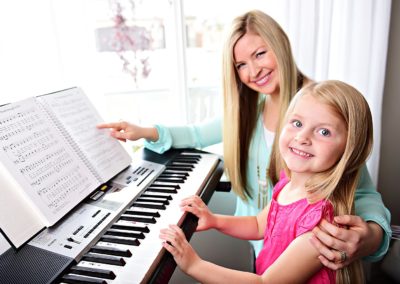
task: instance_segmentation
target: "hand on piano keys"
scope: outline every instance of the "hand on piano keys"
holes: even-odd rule
[[[172,224],[167,228],[161,230],[160,235],[160,239],[164,240],[163,245],[164,248],[171,253],[175,261],[182,271],[186,273],[192,266],[195,262],[200,260],[200,258],[196,252],[189,243],[184,233],[180,227],[176,225]]]
[[[60,278],[61,283],[148,283],[161,258],[165,252],[159,236],[160,230],[171,224],[181,225],[186,215],[180,208],[181,200],[192,195],[200,195],[213,172],[220,163],[218,156],[211,154],[195,153],[181,153],[170,162],[156,180],[141,193],[126,211],[122,213],[116,222],[110,226],[94,245],[81,258],[77,264],[70,268],[68,272]]]
[[[181,228],[175,224],[171,224],[166,228],[160,230],[160,237],[163,241],[163,247],[171,253],[178,266],[185,272],[190,268],[193,263],[199,260],[199,257],[187,240],[185,235]],[[196,231],[206,230],[215,227],[216,223],[215,217],[201,198],[197,195],[193,195],[182,200],[180,204],[182,210],[186,212],[190,212],[198,218],[198,223]]]

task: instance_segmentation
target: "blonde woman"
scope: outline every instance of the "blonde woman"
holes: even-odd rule
[[[112,128],[111,135],[123,141],[146,138],[145,147],[161,154],[171,148],[186,148],[190,147],[201,148],[224,141],[224,163],[237,198],[235,216],[248,216],[257,215],[271,199],[273,182],[268,182],[269,176],[276,176],[276,172],[269,172],[270,152],[274,153],[276,148],[275,133],[293,95],[302,87],[310,81],[298,69],[293,58],[289,41],[285,33],[276,21],[261,11],[250,11],[234,19],[224,49],[223,64],[224,124],[220,118],[200,125],[169,127],[161,125],[150,127],[142,127],[126,122],[108,123],[97,126],[101,128]],[[343,227],[342,229],[323,221],[314,231],[313,243],[320,252],[323,264],[334,269],[338,269],[361,257],[368,256],[368,260],[377,261],[387,252],[390,238],[390,214],[383,204],[381,197],[372,182],[366,167],[364,165],[356,196],[356,216],[352,215],[339,216],[334,220]],[[257,256],[263,242],[252,242]]]
[[[212,214],[197,195],[183,200],[181,204],[183,210],[195,214],[199,219],[198,230],[214,228],[226,234],[243,239],[264,239],[264,245],[256,261],[256,274],[224,268],[201,259],[191,247],[181,229],[176,224],[161,230],[160,236],[164,241],[164,246],[174,257],[178,265],[183,271],[202,283],[363,283],[363,273],[360,261],[355,261],[348,266],[336,272],[322,265],[318,258],[319,252],[308,242],[313,229],[323,219],[333,224],[333,215],[354,214],[354,198],[361,170],[372,149],[372,118],[367,102],[356,89],[340,81],[327,81],[308,85],[297,94],[290,104],[283,122],[278,142],[279,148],[278,159],[282,169],[279,180],[274,188],[272,201],[256,216],[237,217]]]

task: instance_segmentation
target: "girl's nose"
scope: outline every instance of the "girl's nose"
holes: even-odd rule
[[[309,145],[311,142],[311,140],[310,140],[308,135],[306,131],[300,131],[300,133],[299,131],[295,137],[295,141],[302,145]]]

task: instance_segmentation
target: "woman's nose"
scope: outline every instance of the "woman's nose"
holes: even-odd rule
[[[249,63],[250,67],[249,69],[251,78],[257,78],[259,76],[260,72],[263,69],[259,67],[261,66],[257,66],[259,65],[255,63],[251,63],[250,65]]]

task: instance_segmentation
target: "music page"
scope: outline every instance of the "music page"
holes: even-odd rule
[[[131,164],[131,157],[115,138],[110,137],[108,130],[101,130],[96,128],[97,123],[104,122],[95,108],[80,88],[74,88],[39,97],[38,98],[56,117],[56,118],[62,125],[89,161],[99,176],[102,183],[106,182],[125,168]]]
[[[51,226],[94,190],[99,184],[87,167],[80,159],[39,105],[34,97],[33,98],[0,107],[0,159],[3,171],[7,170],[21,187],[12,189],[29,198],[21,198],[21,202],[27,201],[31,202],[31,207],[36,208],[40,215],[45,226]],[[10,191],[10,181],[1,180],[8,175],[1,173],[0,191],[1,195],[8,193],[2,188],[5,184]],[[0,212],[11,219],[21,212]]]

